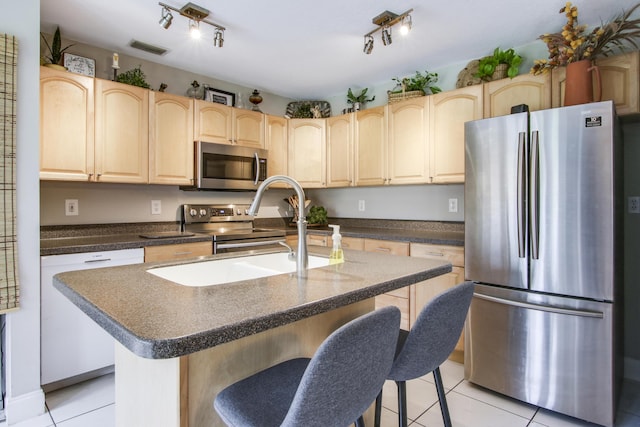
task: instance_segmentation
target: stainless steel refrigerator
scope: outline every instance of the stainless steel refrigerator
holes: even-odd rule
[[[465,378],[471,382],[517,399],[575,417],[608,426],[613,426],[617,392],[621,378],[622,312],[622,216],[621,138],[612,102],[601,102],[467,122],[465,129],[465,277],[477,283],[465,330]]]

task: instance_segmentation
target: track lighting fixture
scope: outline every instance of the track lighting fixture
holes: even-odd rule
[[[374,45],[374,41],[373,37],[369,35],[370,36],[365,36],[364,50],[363,48],[364,53],[369,54],[371,53]]]
[[[172,22],[173,16],[170,11],[170,10],[165,7],[163,7],[161,21],[160,19],[159,23],[163,28],[168,29],[170,26]]]
[[[175,8],[159,1],[159,5],[162,6],[162,13],[159,23],[163,28],[168,29],[172,22],[173,18],[172,11],[176,12],[189,19],[189,31],[192,38],[200,38],[201,34],[200,29],[200,23],[205,23],[215,28],[214,41],[214,46],[218,47],[222,47],[224,42],[224,32],[226,28],[220,25],[205,19],[211,13],[206,9],[192,3],[188,3],[180,9]]]
[[[370,54],[373,48],[373,34],[378,31],[381,31],[381,38],[384,45],[386,46],[392,44],[392,32],[391,27],[396,24],[401,22],[400,34],[405,35],[410,31],[412,24],[411,14],[414,10],[409,8],[409,10],[399,15],[388,11],[385,11],[371,20],[373,24],[377,25],[377,28],[364,35],[365,43],[363,51],[366,54]]]

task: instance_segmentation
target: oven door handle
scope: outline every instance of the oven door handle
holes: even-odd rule
[[[216,245],[218,249],[239,248],[257,246],[273,245],[281,242],[285,242],[284,238],[278,240],[274,240],[255,242],[233,243],[217,243]]]

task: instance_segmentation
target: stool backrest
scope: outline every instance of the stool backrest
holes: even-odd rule
[[[329,426],[336,427],[347,426],[354,423],[373,402],[383,385],[393,362],[396,344],[399,332],[400,312],[396,307],[385,307],[362,316],[344,325],[332,333],[320,346],[311,360],[303,376],[287,415],[281,426],[289,427],[312,426],[324,427]]]
[[[413,379],[431,372],[440,366],[447,358],[455,347],[463,328],[473,294],[474,286],[473,282],[464,282],[438,295],[422,309],[393,365],[389,378],[399,382]]]

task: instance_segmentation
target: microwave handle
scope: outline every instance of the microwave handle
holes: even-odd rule
[[[258,153],[256,152],[254,152],[255,162],[255,176],[254,185],[257,185],[259,180],[260,170],[259,160]]]

